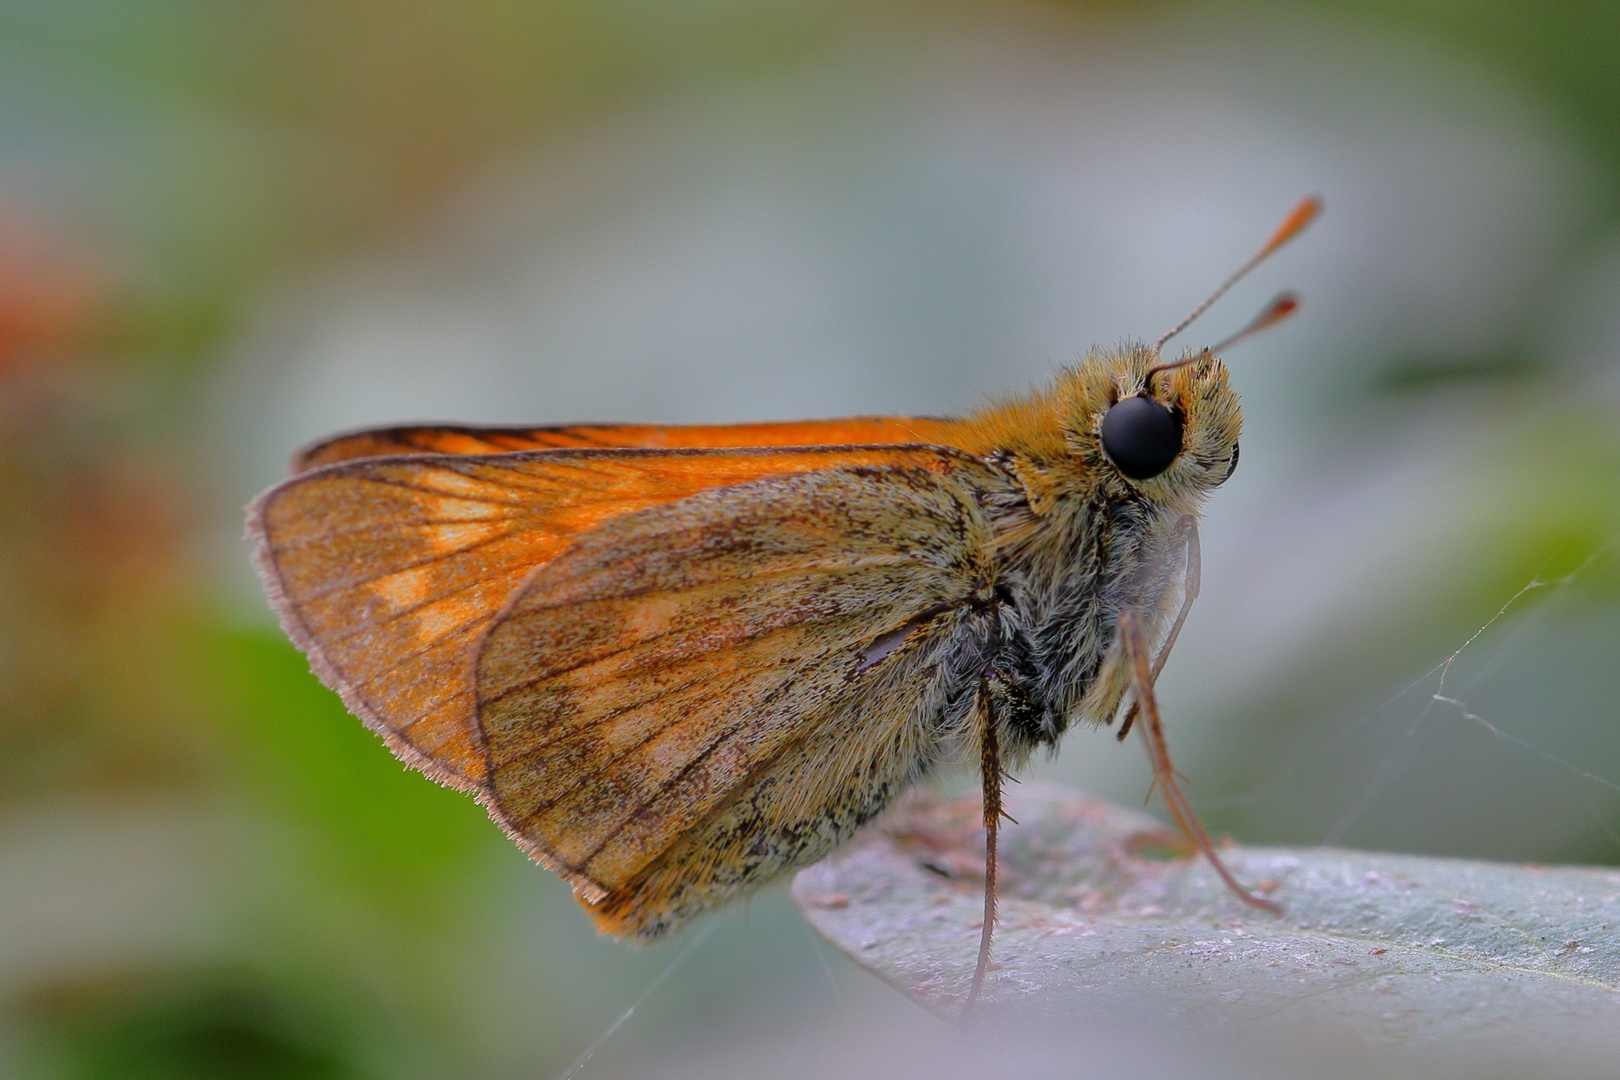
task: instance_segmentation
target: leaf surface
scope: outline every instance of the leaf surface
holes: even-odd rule
[[[1620,1060],[1620,870],[1531,866],[1324,849],[1226,848],[1233,873],[1284,907],[1280,917],[1242,906],[1202,861],[1174,855],[1158,822],[1059,788],[1024,784],[1008,791],[1008,811],[1021,823],[1003,827],[1001,913],[983,1009],[1028,1018],[1097,1017],[1111,1009],[1150,1010],[1194,1028],[1303,1032],[1375,1047],[1434,1046],[1536,1059]],[[925,1007],[946,1018],[957,1016],[973,970],[982,912],[983,837],[978,799],[920,795],[827,861],[799,874],[794,897],[811,924],[841,951]]]

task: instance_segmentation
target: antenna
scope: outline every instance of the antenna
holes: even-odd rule
[[[1207,350],[1217,354],[1238,342],[1263,331],[1286,319],[1296,312],[1300,306],[1301,302],[1297,294],[1291,291],[1284,291],[1273,298],[1264,309],[1243,327]]]
[[[1170,339],[1183,331],[1250,271],[1306,228],[1320,213],[1323,207],[1322,200],[1315,196],[1306,196],[1294,209],[1264,246],[1237,269],[1187,316],[1157,340],[1155,350],[1160,349]],[[1261,329],[1285,317],[1292,309],[1277,314],[1275,301],[1265,314],[1275,316],[1267,320],[1263,317],[1250,327],[1246,327],[1238,336]]]
[[[1245,326],[1213,347],[1206,347],[1196,354],[1175,362],[1154,366],[1144,375],[1144,387],[1151,389],[1152,379],[1156,374],[1189,365],[1218,352],[1291,316],[1300,306],[1301,302],[1296,294],[1291,291],[1286,291],[1275,296],[1261,312]]]

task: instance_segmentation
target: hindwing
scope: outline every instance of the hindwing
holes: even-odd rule
[[[572,881],[605,930],[647,938],[784,870],[819,859],[949,749],[951,719],[966,700],[956,655],[971,641],[990,586],[989,525],[965,483],[979,466],[946,451],[907,452],[913,459],[880,466],[844,465],[716,489],[606,521],[534,572],[488,630],[477,663],[477,710],[486,746],[491,813],[531,854]]]

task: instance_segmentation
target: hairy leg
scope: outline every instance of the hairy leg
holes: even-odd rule
[[[983,789],[983,815],[986,831],[986,851],[984,911],[977,962],[970,989],[959,1022],[966,1021],[971,1015],[979,999],[989,966],[997,908],[997,844],[1000,819],[1003,815],[1001,799],[1002,773],[992,700],[987,676],[981,678],[977,699],[981,723],[981,774]]]
[[[1177,535],[1166,547],[1164,556],[1180,547],[1185,556],[1182,602],[1176,618],[1159,649],[1152,666],[1151,677],[1155,683],[1165,664],[1199,592],[1201,580],[1201,551],[1196,519],[1189,514],[1179,520],[1176,527]],[[1129,709],[1116,736],[1121,743],[1128,736],[1140,711],[1140,700],[1135,700]]]
[[[1156,786],[1175,823],[1196,845],[1228,887],[1246,903],[1279,914],[1282,910],[1271,902],[1256,896],[1241,885],[1223,864],[1212,841],[1198,819],[1189,801],[1181,790],[1170,758],[1156,697],[1148,644],[1140,612],[1134,608],[1125,608],[1120,614],[1117,633],[1131,677],[1131,686],[1143,719],[1143,736],[1147,744]]]

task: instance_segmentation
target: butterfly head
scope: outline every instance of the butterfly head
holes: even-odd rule
[[[1241,413],[1219,352],[1280,322],[1300,308],[1293,292],[1280,293],[1247,325],[1211,348],[1186,350],[1173,360],[1162,353],[1165,343],[1180,334],[1246,274],[1304,229],[1321,212],[1321,200],[1311,196],[1301,201],[1264,246],[1216,288],[1202,303],[1152,345],[1131,343],[1116,349],[1094,351],[1076,367],[1065,370],[1047,390],[992,406],[967,419],[955,441],[1008,467],[1022,485],[1027,503],[1038,517],[1063,501],[1088,508],[1100,499],[1145,502],[1176,514],[1194,513],[1200,500],[1230,477],[1237,466]]]
[[[1280,293],[1247,325],[1212,348],[1185,351],[1174,361],[1160,356],[1166,342],[1180,334],[1237,282],[1306,227],[1322,210],[1321,200],[1313,196],[1302,200],[1258,253],[1245,262],[1179,323],[1159,338],[1151,348],[1139,346],[1093,355],[1076,371],[1078,415],[1072,415],[1065,434],[1080,444],[1074,449],[1095,460],[1097,456],[1083,435],[1089,420],[1102,460],[1118,479],[1164,501],[1199,497],[1223,483],[1237,467],[1241,414],[1217,352],[1290,317],[1300,305],[1293,292]],[[1106,390],[1106,408],[1097,399],[1100,390]]]
[[[1148,346],[1130,345],[1120,349],[1095,352],[1069,374],[1058,394],[1064,409],[1064,435],[1070,453],[1094,470],[1107,487],[1127,487],[1155,502],[1174,503],[1198,499],[1228,479],[1237,465],[1242,415],[1223,362],[1208,350],[1188,351],[1169,361]]]

